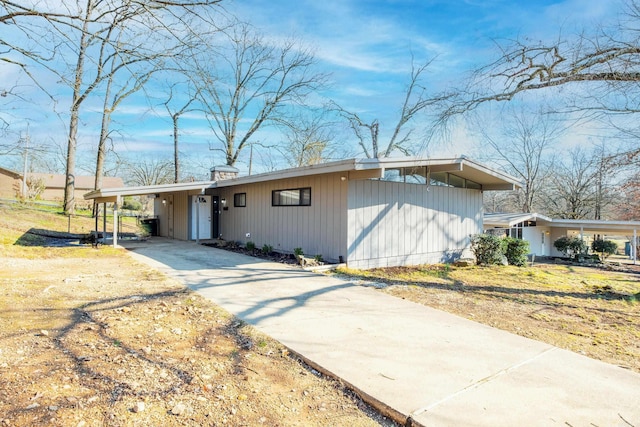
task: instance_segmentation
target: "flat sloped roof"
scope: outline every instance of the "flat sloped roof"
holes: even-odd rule
[[[100,202],[107,201],[115,201],[116,197],[132,195],[141,195],[168,192],[183,191],[205,190],[211,188],[226,187],[245,184],[340,172],[345,172],[348,179],[357,179],[383,177],[385,169],[427,166],[433,172],[449,172],[463,178],[468,179],[482,185],[483,190],[513,190],[521,187],[521,183],[514,177],[488,167],[464,157],[449,159],[423,159],[411,157],[404,158],[360,159],[351,159],[258,174],[223,180],[172,184],[138,187],[106,188],[90,192],[84,195],[85,200],[94,199]]]
[[[546,226],[554,228],[563,228],[577,231],[590,232],[612,235],[633,235],[635,231],[640,230],[640,221],[623,221],[601,220],[573,219],[560,219],[552,218],[536,213],[485,213],[483,220],[485,227],[511,228],[517,224],[526,221],[536,221],[538,225]]]
[[[485,225],[489,225],[494,227],[507,228],[513,227],[518,224],[527,221],[533,221],[540,222],[545,225],[547,225],[553,221],[551,218],[537,213],[485,213],[483,221]]]

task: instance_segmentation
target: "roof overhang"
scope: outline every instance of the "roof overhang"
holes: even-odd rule
[[[410,157],[403,158],[351,159],[272,172],[230,179],[217,182],[217,187],[223,187],[267,181],[331,173],[345,173],[345,177],[351,180],[358,179],[382,178],[386,169],[426,167],[432,172],[448,172],[482,185],[482,190],[515,190],[523,185],[515,178],[507,174],[498,171],[464,157],[449,159],[423,159]]]
[[[483,190],[514,190],[521,187],[521,183],[515,178],[464,157],[449,159],[423,159],[411,157],[404,158],[350,159],[320,164],[222,180],[133,187],[112,188],[91,191],[83,196],[87,200],[95,200],[99,202],[115,202],[120,197],[135,195],[142,195],[186,191],[203,191],[207,189],[232,186],[331,173],[344,173],[345,178],[351,180],[381,178],[387,169],[426,167],[429,172],[448,172],[480,184]]]
[[[640,221],[619,221],[597,220],[556,219],[553,219],[553,227],[560,227],[576,231],[591,232],[599,234],[618,235],[633,235],[635,232],[640,231]]]
[[[520,223],[527,221],[536,221],[536,225],[591,233],[613,235],[622,235],[626,236],[631,235],[640,230],[640,221],[619,221],[597,220],[569,219],[555,219],[536,213],[513,213],[509,214],[497,213],[484,214],[483,221],[485,228],[510,228],[515,226]]]
[[[215,182],[211,181],[205,181],[201,182],[196,182],[156,185],[131,187],[111,188],[96,190],[86,193],[83,197],[87,200],[94,200],[100,203],[105,202],[116,202],[119,197],[157,194],[184,191],[197,191],[204,192],[206,189],[215,187]]]
[[[552,218],[536,213],[490,213],[488,214],[484,214],[483,221],[484,225],[496,228],[510,228],[524,222],[535,221],[537,225],[548,226],[553,220]]]

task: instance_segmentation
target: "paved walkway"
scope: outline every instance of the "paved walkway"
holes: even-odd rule
[[[313,365],[347,382],[367,400],[400,422],[426,426],[609,426],[640,427],[640,374],[486,326],[440,311],[399,299],[353,283],[287,266],[187,242],[154,238],[144,244],[124,243],[132,252],[133,257],[176,278],[222,307],[279,341]]]

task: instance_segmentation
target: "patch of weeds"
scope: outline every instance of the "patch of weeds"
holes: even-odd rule
[[[114,340],[113,343],[114,346],[117,347],[121,347],[122,345],[121,341],[117,340]]]
[[[248,241],[245,246],[247,250],[252,251],[254,251],[256,247],[255,243],[251,241]]]
[[[273,246],[266,244],[264,244],[262,248],[262,252],[266,255],[267,255],[273,252]]]
[[[633,305],[639,302],[640,302],[640,292],[637,293],[629,296],[625,298],[625,300],[628,304]]]

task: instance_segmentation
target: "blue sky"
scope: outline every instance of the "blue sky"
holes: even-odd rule
[[[317,95],[320,100],[332,99],[349,111],[357,112],[366,120],[379,119],[383,136],[393,125],[409,72],[412,53],[417,63],[433,59],[424,80],[432,92],[459,85],[470,69],[497,59],[496,41],[527,37],[532,40],[554,40],[560,32],[574,34],[585,28],[594,28],[599,22],[613,19],[620,8],[617,0],[516,1],[500,0],[321,0],[238,0],[226,3],[227,10],[250,22],[271,39],[294,36],[315,49],[320,68],[331,75],[331,89]],[[114,117],[114,127],[121,129],[121,136],[113,140],[121,154],[136,156],[168,156],[172,149],[171,125],[162,108],[149,112],[149,103],[140,97],[131,97]],[[13,132],[26,128],[27,116],[33,142],[48,141],[64,147],[66,139],[66,117],[67,99],[60,89],[60,98],[55,107],[61,117],[51,112],[52,104],[35,91],[29,95],[37,104],[11,103],[10,110]],[[182,119],[182,146],[186,158],[192,159],[197,176],[201,178],[209,165],[224,163],[222,156],[208,149],[215,141],[203,120],[194,113]],[[468,154],[474,150],[477,142],[462,129],[453,131],[452,141],[430,147],[426,155],[441,156]],[[80,150],[90,152],[99,130],[99,117],[85,110],[80,131]],[[0,82],[15,82],[19,80],[14,71],[0,66]],[[257,151],[254,168],[269,169],[268,153]],[[274,142],[281,137],[271,129],[267,129],[256,137],[263,143]],[[354,147],[354,138],[346,132],[340,135],[342,145]],[[249,150],[236,165],[246,173]],[[86,107],[98,111],[100,100],[87,102]],[[16,161],[6,158],[2,163]]]

